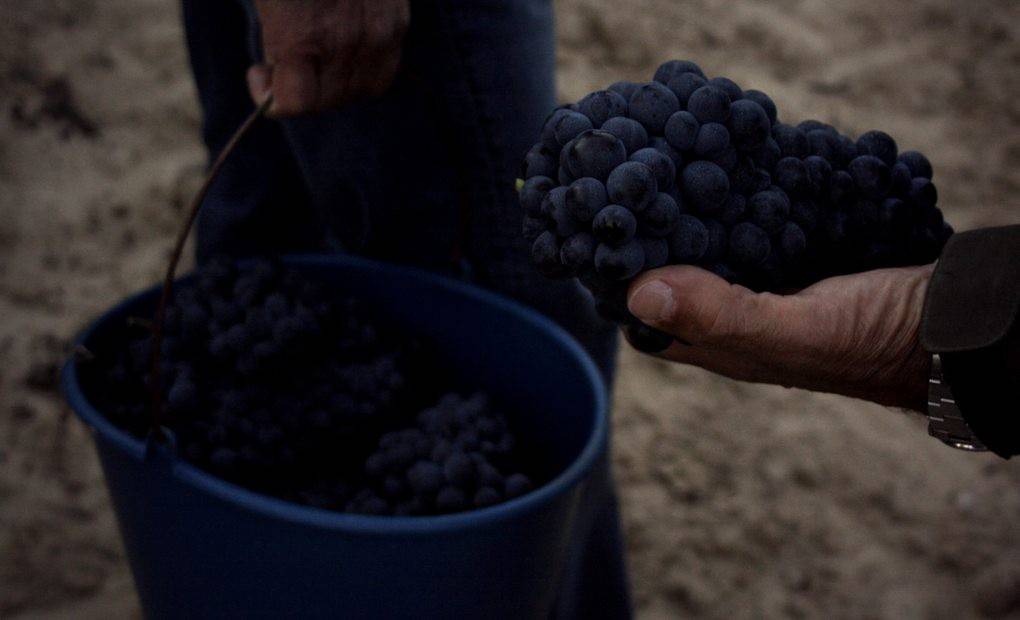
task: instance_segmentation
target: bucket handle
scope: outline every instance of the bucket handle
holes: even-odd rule
[[[171,295],[177,266],[183,253],[184,246],[206,196],[226,161],[239,143],[259,118],[263,116],[273,102],[271,93],[249,115],[234,133],[215,159],[198,191],[193,198],[189,205],[185,222],[179,231],[172,251],[153,320],[150,361],[150,440],[162,443],[170,441],[165,429],[160,426],[163,404],[161,384],[161,348],[166,310]]]

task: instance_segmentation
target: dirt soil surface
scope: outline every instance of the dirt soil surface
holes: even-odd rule
[[[121,297],[157,279],[184,204],[196,188],[204,163],[195,93],[188,73],[177,4],[166,0],[8,0],[0,5],[0,360],[0,618],[120,618],[140,615],[115,521],[87,431],[68,414],[58,394],[56,369],[76,328]],[[637,611],[641,617],[869,617],[902,618],[1020,617],[1020,462],[952,451],[928,438],[922,418],[845,398],[732,382],[693,368],[672,366],[623,350],[616,396],[614,445]],[[558,2],[559,96],[570,101],[618,79],[647,79],[658,63],[669,58],[695,58],[707,71],[771,93],[786,119],[820,118],[854,135],[877,126],[931,157],[946,217],[958,229],[1018,222],[1020,189],[1020,3],[1010,0],[862,0],[853,2],[689,0],[565,0]]]

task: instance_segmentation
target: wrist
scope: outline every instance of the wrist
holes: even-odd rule
[[[898,316],[901,322],[885,349],[888,356],[884,366],[889,370],[885,373],[878,373],[879,378],[884,375],[885,379],[873,386],[874,391],[870,400],[883,404],[923,413],[927,412],[928,381],[930,376],[932,361],[931,353],[924,348],[921,339],[921,327],[924,305],[934,266],[930,265],[910,270],[897,293],[901,299],[890,314],[890,318]]]
[[[931,375],[932,363],[932,354],[923,348],[918,333],[914,334],[914,344],[905,361],[902,382],[903,401],[897,406],[923,413],[927,413],[929,379]]]

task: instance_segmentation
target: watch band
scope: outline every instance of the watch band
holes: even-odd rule
[[[956,404],[951,388],[943,374],[940,354],[933,354],[931,372],[929,380],[928,401],[929,434],[946,444],[955,448],[975,452],[988,450],[974,435]]]

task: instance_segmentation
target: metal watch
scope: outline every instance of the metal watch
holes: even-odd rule
[[[944,377],[940,355],[936,353],[932,355],[932,364],[929,382],[927,415],[929,419],[929,434],[950,446],[958,449],[976,452],[988,450],[973,433],[956,404],[950,385]]]

